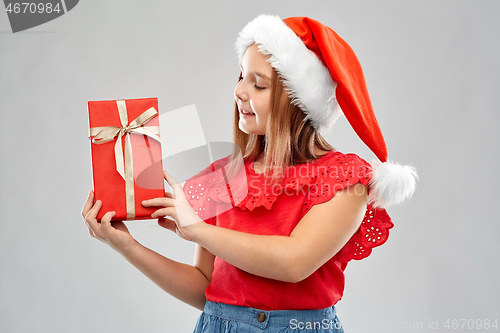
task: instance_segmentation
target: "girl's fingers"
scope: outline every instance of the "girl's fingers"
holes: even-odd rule
[[[100,228],[97,222],[96,217],[101,207],[102,203],[103,202],[99,201],[94,204],[94,192],[90,191],[89,195],[86,201],[82,210],[82,216],[84,217],[84,221],[89,231],[90,236],[97,239],[97,235],[96,233]]]
[[[100,232],[100,225],[97,220],[96,218],[98,213],[102,206],[102,202],[99,200],[97,200],[93,207],[89,210],[84,218],[85,222],[86,221],[87,225],[92,231],[94,234],[96,238]]]
[[[164,208],[156,210],[151,216],[153,218],[158,218],[168,216],[172,216],[175,212],[175,208],[173,207],[167,207],[169,208]]]
[[[84,215],[84,219],[83,219],[85,224],[88,229],[90,236],[94,237],[95,239],[95,234],[94,232],[85,218],[85,217]],[[82,213],[83,215],[83,212]]]
[[[84,222],[88,229],[90,236],[94,237],[95,239],[95,234],[93,230],[91,228],[88,222],[84,219]]]
[[[185,198],[183,189],[179,182],[178,182],[169,174],[164,170],[164,177],[172,189],[173,191],[173,196],[177,199]]]
[[[112,223],[112,227],[115,229],[126,232],[128,233],[128,229],[123,221],[113,221]]]
[[[90,223],[92,223],[92,221],[96,221],[96,217],[98,213],[102,206],[102,202],[99,200],[97,200],[93,206],[88,212],[85,216],[85,220]]]
[[[173,197],[172,193],[168,192],[165,192],[165,196],[168,198],[173,198]]]
[[[113,211],[109,211],[108,213],[107,211],[101,220],[101,229],[104,234],[108,234],[111,230],[112,226],[111,225],[111,219],[117,214]]]
[[[90,191],[89,195],[83,207],[82,212],[82,216],[85,217],[90,209],[92,208],[93,203],[94,199],[94,195],[93,191]]]
[[[174,206],[174,199],[170,198],[153,198],[155,199],[151,199],[142,201],[142,205],[145,207],[165,207]]]
[[[161,216],[158,220],[158,224],[162,227],[174,232],[176,232],[175,231],[177,227],[175,221],[162,217]]]
[[[164,170],[163,172],[165,180],[172,186],[173,185],[180,185],[173,177]]]
[[[174,191],[174,195],[175,193],[175,188],[181,187],[179,182],[176,180],[169,174],[164,170],[163,173],[164,173],[164,177],[165,179],[172,188]]]
[[[99,223],[97,223],[97,220],[89,221],[88,222],[85,218],[84,220],[85,222],[89,231],[89,234],[93,237],[98,239],[98,233],[100,233],[100,231],[101,227]]]

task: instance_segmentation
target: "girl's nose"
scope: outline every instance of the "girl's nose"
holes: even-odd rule
[[[248,97],[246,91],[245,93],[244,85],[242,81],[240,81],[236,86],[235,90],[234,91],[235,100],[240,100],[245,101]]]

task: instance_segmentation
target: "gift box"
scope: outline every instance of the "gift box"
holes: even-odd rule
[[[165,197],[157,98],[102,101],[88,101],[91,147],[93,180],[95,200],[101,200],[103,204],[97,217],[99,221],[107,211],[116,211],[113,221],[150,219],[152,214],[157,208],[147,208],[142,206],[141,201],[159,197]],[[137,184],[137,179],[140,174],[141,184]]]

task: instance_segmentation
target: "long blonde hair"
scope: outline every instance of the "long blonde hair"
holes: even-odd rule
[[[323,150],[329,151],[334,149],[312,126],[310,121],[305,119],[307,115],[296,105],[292,104],[279,75],[273,68],[270,105],[271,109],[269,116],[265,135],[247,134],[239,129],[239,112],[236,102],[234,109],[233,143],[241,150],[244,162],[251,161],[258,158],[264,153],[265,176],[271,177],[272,184],[281,181],[284,175],[283,171],[289,166],[300,164],[319,158],[315,153],[315,146]],[[234,151],[233,158],[240,152]]]

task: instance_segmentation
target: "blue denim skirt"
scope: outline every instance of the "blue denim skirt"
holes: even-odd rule
[[[300,332],[318,332],[325,333],[329,332],[344,333],[342,326],[336,315],[336,310],[334,306],[325,309],[315,310],[286,310],[266,311],[247,307],[224,304],[207,301],[203,312],[197,322],[194,333],[255,333],[260,332],[277,333]]]

